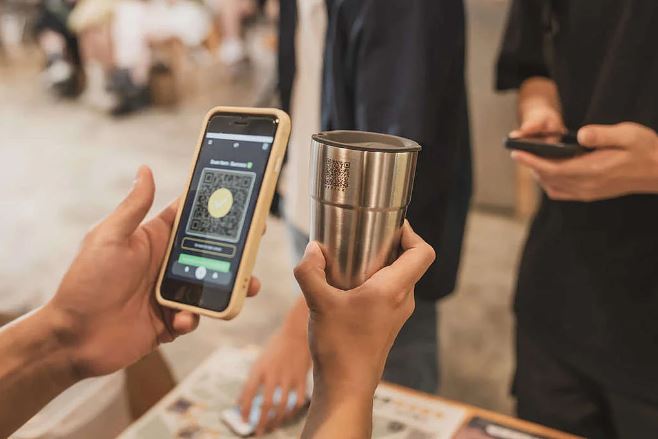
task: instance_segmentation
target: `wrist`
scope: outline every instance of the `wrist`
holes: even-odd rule
[[[519,88],[519,99],[521,103],[530,102],[544,105],[560,112],[560,103],[558,89],[556,83],[551,79],[543,77],[531,77],[524,81]]]
[[[354,389],[351,390],[338,392],[333,389],[322,386],[315,386],[313,390],[312,401],[316,408],[321,408],[326,413],[334,412],[339,410],[348,412],[372,414],[374,395],[374,390],[366,392],[359,391]]]
[[[316,439],[333,438],[338,436],[353,439],[360,439],[372,436],[372,423],[373,401],[374,392],[363,393],[348,390],[337,392],[331,386],[315,385],[306,424],[301,438],[312,438]],[[350,429],[345,429],[346,424]]]
[[[313,367],[314,389],[320,390],[323,398],[330,400],[337,399],[342,399],[346,394],[353,395],[359,399],[371,399],[380,381],[381,377],[382,371],[371,366],[363,366],[353,363],[348,366],[343,366],[336,364],[327,364],[326,360],[323,362],[313,361]]]
[[[37,311],[34,316],[43,325],[49,341],[50,349],[57,363],[56,367],[60,374],[71,377],[74,381],[82,378],[79,369],[76,365],[76,353],[79,343],[78,336],[79,332],[76,329],[75,319],[51,303],[48,303]]]
[[[519,91],[518,106],[519,117],[521,124],[532,118],[539,119],[551,118],[561,122],[562,118],[560,101],[557,87],[553,81],[547,78],[539,77],[533,77],[525,81],[522,85]]]
[[[0,400],[0,437],[6,437],[31,417],[53,398],[80,379],[74,368],[68,340],[70,334],[63,318],[47,306],[37,310],[22,318],[9,324],[1,329],[0,348],[3,357],[0,363],[0,392],[3,396]]]

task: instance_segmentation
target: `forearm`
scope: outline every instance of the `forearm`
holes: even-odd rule
[[[382,372],[363,368],[356,364],[351,365],[350,370],[343,370],[338,365],[320,361],[321,364],[314,363],[314,386],[312,398],[305,426],[302,435],[302,439],[332,439],[338,437],[348,439],[363,439],[371,437],[372,425],[373,395]],[[304,325],[304,335],[308,336],[308,320],[309,312],[303,297],[301,302],[297,302],[289,314],[283,327],[291,333],[298,335],[300,322]],[[350,372],[358,372],[355,376]]]
[[[42,308],[0,329],[0,437],[7,437],[28,420],[42,407],[61,392],[73,384],[76,380],[63,339],[67,335],[60,329],[65,326],[58,316],[45,308]]]
[[[334,390],[325,390],[322,385],[316,385],[306,422],[302,435],[302,439],[331,439],[339,437],[347,439],[363,439],[370,438],[372,433],[373,392],[361,392],[345,390],[341,392]]]
[[[343,366],[338,363],[332,363],[331,358],[319,359],[315,355],[314,360],[314,386],[312,399],[307,420],[302,437],[307,438],[319,439],[339,437],[349,439],[361,439],[370,438],[372,433],[372,422],[373,398],[383,370],[383,362],[373,369],[373,365],[368,362],[361,364],[356,360],[348,366],[343,361]]]
[[[523,82],[519,90],[518,109],[520,118],[522,121],[525,115],[537,108],[548,108],[560,114],[561,110],[559,95],[556,83],[551,79],[543,77],[531,77]]]

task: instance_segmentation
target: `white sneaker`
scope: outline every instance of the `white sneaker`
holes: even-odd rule
[[[241,40],[237,39],[229,39],[224,41],[221,45],[219,49],[219,58],[222,63],[227,66],[232,66],[244,61],[247,57],[245,45]]]
[[[43,80],[47,88],[50,88],[63,83],[71,79],[74,73],[73,67],[66,61],[62,59],[59,59],[54,61],[47,67],[43,73]]]
[[[83,102],[93,108],[102,112],[108,112],[117,105],[117,98],[106,89],[106,76],[103,67],[97,63],[89,63],[85,69],[87,81],[86,88],[81,98]]]

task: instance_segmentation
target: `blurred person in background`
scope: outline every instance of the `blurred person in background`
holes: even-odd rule
[[[45,66],[43,77],[46,86],[60,96],[65,97],[76,97],[83,87],[83,76],[81,70],[81,61],[78,40],[75,34],[68,28],[67,20],[76,3],[76,0],[42,0],[38,5],[38,14],[34,26],[38,44],[45,57]]]
[[[109,108],[110,114],[118,116],[128,114],[146,107],[150,104],[149,77],[153,63],[151,44],[175,40],[188,49],[197,48],[205,41],[211,30],[211,16],[202,3],[192,0],[122,0],[113,2],[106,0],[81,0],[71,18],[72,26],[80,35],[84,61],[88,70],[90,100],[102,108]]]
[[[515,160],[533,171],[543,190],[541,204],[531,226],[519,268],[515,310],[517,321],[516,347],[517,367],[513,386],[519,417],[589,438],[646,438],[658,435],[658,326],[656,318],[658,314],[658,151],[658,3],[654,0],[604,0],[570,1],[515,0],[512,4],[498,65],[498,89],[519,88],[520,129],[512,135],[524,136],[545,132],[577,131],[578,141],[593,152],[565,160],[547,160],[520,151],[512,153]]]
[[[82,98],[83,102],[103,111],[109,111],[115,104],[115,100],[108,89],[108,79],[114,66],[114,60],[111,42],[111,22],[115,4],[114,0],[78,0],[74,9],[68,20],[68,25],[71,30],[78,37],[85,79],[85,89]]]
[[[428,0],[406,3],[378,0],[333,1],[313,0],[281,0],[279,82],[283,107],[291,111],[293,126],[282,184],[284,218],[288,224],[296,260],[300,259],[309,235],[310,196],[308,190],[311,135],[323,129],[354,129],[394,134],[418,141],[424,147],[419,156],[413,195],[407,218],[438,252],[441,263],[431,267],[416,289],[416,311],[402,329],[392,349],[384,371],[385,380],[434,394],[439,386],[437,317],[436,301],[454,290],[471,190],[471,158],[464,72],[464,9],[461,0]],[[282,396],[295,391],[299,409],[305,401],[306,375],[311,365],[311,357],[304,344],[307,335],[308,309],[300,298],[293,306],[280,328],[271,338],[251,372],[240,399],[243,418],[248,419],[252,399],[261,391],[264,397],[263,414],[268,413],[275,390],[280,388]],[[277,415],[272,420],[263,415],[257,430],[260,435],[295,414],[286,412],[286,397],[275,408]]]
[[[206,0],[206,2],[212,9],[216,13],[222,34],[222,40],[218,52],[219,59],[225,66],[235,69],[241,64],[248,61],[248,53],[245,39],[243,23],[245,19],[255,15],[259,6],[265,3],[264,1],[248,0]]]
[[[465,14],[463,0],[417,0],[409,3],[392,0],[329,0],[330,10],[324,72],[322,119],[322,130],[361,130],[386,133],[409,138],[419,143],[423,149],[419,154],[412,198],[406,217],[436,251],[441,262],[432,266],[416,287],[416,311],[402,329],[387,361],[383,379],[432,394],[439,388],[437,300],[455,290],[466,219],[471,197],[471,150],[465,78]]]

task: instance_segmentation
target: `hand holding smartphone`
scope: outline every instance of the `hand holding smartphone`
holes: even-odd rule
[[[519,150],[531,153],[540,157],[553,159],[574,157],[591,151],[592,150],[579,144],[577,140],[577,135],[573,133],[538,133],[532,135],[520,137],[507,137],[505,141],[506,148],[514,150]]]
[[[261,236],[273,197],[290,133],[290,119],[285,112],[275,109],[216,107],[207,114],[196,150],[184,200],[180,205],[171,235],[168,252],[161,270],[156,289],[157,301],[164,306],[228,320],[239,314],[246,295]]]

